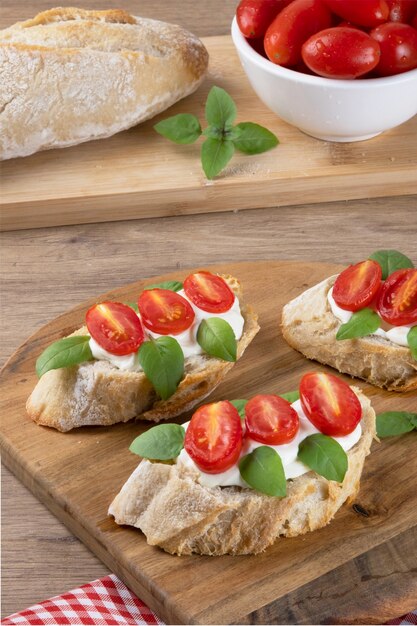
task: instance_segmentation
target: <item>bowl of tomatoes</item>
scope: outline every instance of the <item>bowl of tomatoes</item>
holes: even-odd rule
[[[417,0],[241,0],[232,24],[232,38],[243,68],[252,87],[262,101],[283,120],[316,138],[329,141],[345,142],[366,140],[403,123],[417,114]]]

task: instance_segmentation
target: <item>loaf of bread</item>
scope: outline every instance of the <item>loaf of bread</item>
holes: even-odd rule
[[[204,78],[208,63],[208,54],[202,42],[193,35],[178,26],[133,16],[121,10],[91,11],[74,8],[56,8],[41,13],[33,18],[0,31],[0,159],[7,159],[26,156],[41,150],[70,146],[90,140],[108,137],[154,116],[195,90]]]
[[[304,292],[284,306],[282,316],[282,332],[285,339],[290,345],[308,358],[333,367],[339,371],[365,380],[374,385],[394,391],[409,391],[417,388],[417,361],[413,359],[410,349],[393,343],[387,339],[377,336],[368,336],[354,339],[336,340],[336,335],[341,323],[333,314],[327,299],[328,293],[338,276],[332,276]]]
[[[185,358],[185,374],[176,391],[168,400],[159,400],[153,387],[143,372],[122,371],[106,361],[89,361],[80,365],[48,371],[41,377],[26,404],[28,415],[38,424],[53,427],[63,432],[82,426],[91,425],[102,425],[107,426],[120,422],[126,422],[136,417],[142,419],[156,422],[176,416],[190,409],[214,390],[234,364],[205,354]],[[222,276],[239,299],[241,313],[244,318],[243,334],[238,342],[237,354],[238,360],[258,331],[257,316],[250,306],[244,305],[240,284],[236,279],[230,276]],[[86,335],[89,331],[84,327],[72,334]]]
[[[113,516],[117,524],[134,526],[144,533],[149,544],[158,546],[173,554],[235,555],[256,554],[263,551],[279,537],[294,537],[320,528],[328,524],[345,501],[354,498],[357,494],[365,458],[369,453],[372,440],[375,435],[375,414],[368,399],[357,388],[353,388],[360,400],[362,408],[362,434],[360,440],[348,453],[348,469],[342,484],[330,481],[311,471],[287,482],[287,497],[281,498],[268,496],[249,489],[238,487],[222,487],[208,488],[198,483],[198,475],[182,465],[160,463],[142,460],[110,505],[109,514]]]

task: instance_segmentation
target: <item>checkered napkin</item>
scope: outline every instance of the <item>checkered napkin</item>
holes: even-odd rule
[[[35,605],[19,613],[14,614],[2,620],[2,625],[21,625],[52,626],[56,625],[99,626],[156,625],[154,624],[165,624],[114,575],[109,575],[64,594]],[[388,623],[390,624],[411,625],[417,625],[417,609],[416,611]]]

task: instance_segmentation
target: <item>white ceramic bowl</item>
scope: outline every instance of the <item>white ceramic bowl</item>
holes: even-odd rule
[[[245,72],[253,89],[265,105],[285,121],[312,136],[323,140],[339,142],[360,141],[373,137],[406,121],[417,114],[417,69],[391,77],[353,80],[337,80],[304,74],[274,64],[256,52],[241,33],[234,17],[231,33],[233,41]]]

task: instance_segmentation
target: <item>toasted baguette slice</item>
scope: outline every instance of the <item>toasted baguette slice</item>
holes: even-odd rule
[[[170,465],[142,460],[110,505],[109,514],[113,516],[117,524],[133,526],[143,531],[149,545],[156,545],[173,554],[237,555],[256,554],[263,551],[279,537],[294,537],[322,527],[328,524],[345,501],[356,497],[365,458],[369,453],[372,440],[375,435],[375,414],[368,399],[357,388],[353,388],[360,400],[363,412],[361,439],[348,453],[349,467],[342,484],[328,480],[311,471],[287,482],[287,494],[285,498],[270,497],[251,490],[238,487],[208,488],[199,484],[197,475],[182,466]]]
[[[120,422],[126,422],[135,417],[156,422],[174,417],[188,410],[211,393],[233,366],[232,363],[204,354],[185,359],[185,375],[174,394],[166,401],[158,399],[152,386],[143,372],[130,372],[122,371],[106,361],[92,361],[76,366],[51,370],[42,376],[28,400],[26,406],[29,416],[39,424],[53,427],[64,432],[84,425],[109,425]],[[237,355],[239,359],[258,331],[257,317],[252,308],[243,304],[240,283],[232,276],[222,276],[239,299],[241,311],[245,321],[242,336],[238,343]],[[72,334],[87,334],[88,330],[84,327]]]
[[[0,159],[7,159],[26,156],[41,150],[71,146],[85,141],[107,137],[153,117],[196,89],[204,78],[208,63],[208,54],[202,42],[190,33],[175,25],[133,16],[121,10],[93,11],[74,8],[55,8],[38,14],[32,19],[18,23],[0,32],[0,81],[2,85],[0,97]]]
[[[348,340],[336,341],[336,334],[342,323],[334,316],[326,296],[336,280],[336,274],[307,290],[284,306],[282,316],[282,332],[285,339],[290,345],[308,358],[333,367],[339,371],[363,379],[372,384],[389,390],[402,392],[417,389],[417,364],[408,348],[397,345],[382,337],[372,336]]]

